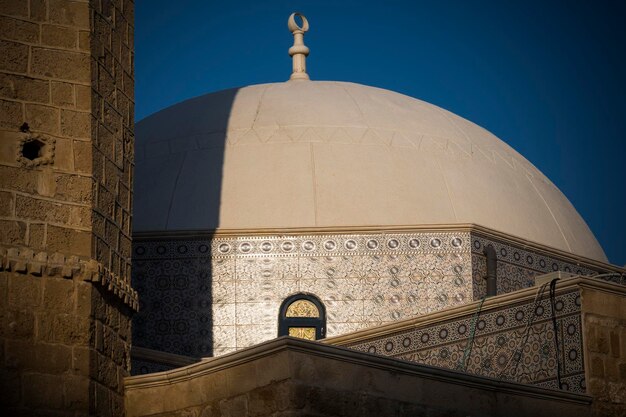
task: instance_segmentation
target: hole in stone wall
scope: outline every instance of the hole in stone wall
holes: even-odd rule
[[[43,149],[45,145],[44,143],[36,139],[24,143],[22,147],[22,156],[27,159],[32,161],[42,156],[43,154]]]

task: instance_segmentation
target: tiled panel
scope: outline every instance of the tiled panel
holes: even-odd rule
[[[606,271],[595,270],[568,262],[525,248],[471,234],[471,249],[472,277],[473,283],[472,296],[474,300],[478,300],[486,295],[486,283],[484,278],[486,274],[486,258],[483,252],[486,246],[492,245],[496,251],[497,259],[497,290],[498,294],[506,293],[533,286],[535,281],[535,276],[557,271],[561,271],[581,275],[595,275]],[[616,276],[604,278],[611,281]]]
[[[259,343],[277,336],[278,312],[281,302],[290,295],[302,292],[315,295],[324,303],[327,313],[327,335],[336,335],[415,316],[471,300],[472,288],[469,233],[400,233],[316,235],[312,236],[264,236],[187,240],[153,240],[134,243],[134,283],[140,291],[141,309],[136,316],[134,342],[139,346],[190,356],[210,356]],[[186,331],[184,336],[179,333],[184,327]]]
[[[555,308],[559,335],[558,350],[556,345],[548,291],[546,289],[537,300],[500,307],[487,311],[468,314],[464,317],[427,326],[415,328],[348,345],[352,349],[444,368],[464,370],[470,373],[496,378],[557,388],[557,356],[561,366],[561,377],[563,389],[584,393],[585,389],[580,312],[580,294],[578,290],[560,294],[555,297]]]

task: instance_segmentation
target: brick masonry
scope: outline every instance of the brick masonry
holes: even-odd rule
[[[130,243],[132,194],[134,97],[133,42],[134,1],[130,0],[1,0],[0,5],[0,355],[3,391],[0,407],[20,413],[36,410],[57,415],[95,414],[102,415],[123,415],[122,380],[130,371],[130,318],[137,305],[137,297],[130,285]]]

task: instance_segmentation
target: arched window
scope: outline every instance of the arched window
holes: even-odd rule
[[[282,303],[279,314],[279,336],[288,335],[294,337],[311,340],[324,339],[326,331],[325,327],[326,321],[324,305],[315,296],[304,294],[297,294],[289,297]]]

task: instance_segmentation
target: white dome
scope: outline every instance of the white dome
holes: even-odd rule
[[[535,167],[513,149],[483,128],[438,107],[391,91],[351,83],[335,82],[290,81],[222,91],[192,99],[159,112],[137,123],[134,232],[185,230],[432,225],[472,223],[578,255],[606,262],[606,256],[587,225],[564,195]]]

